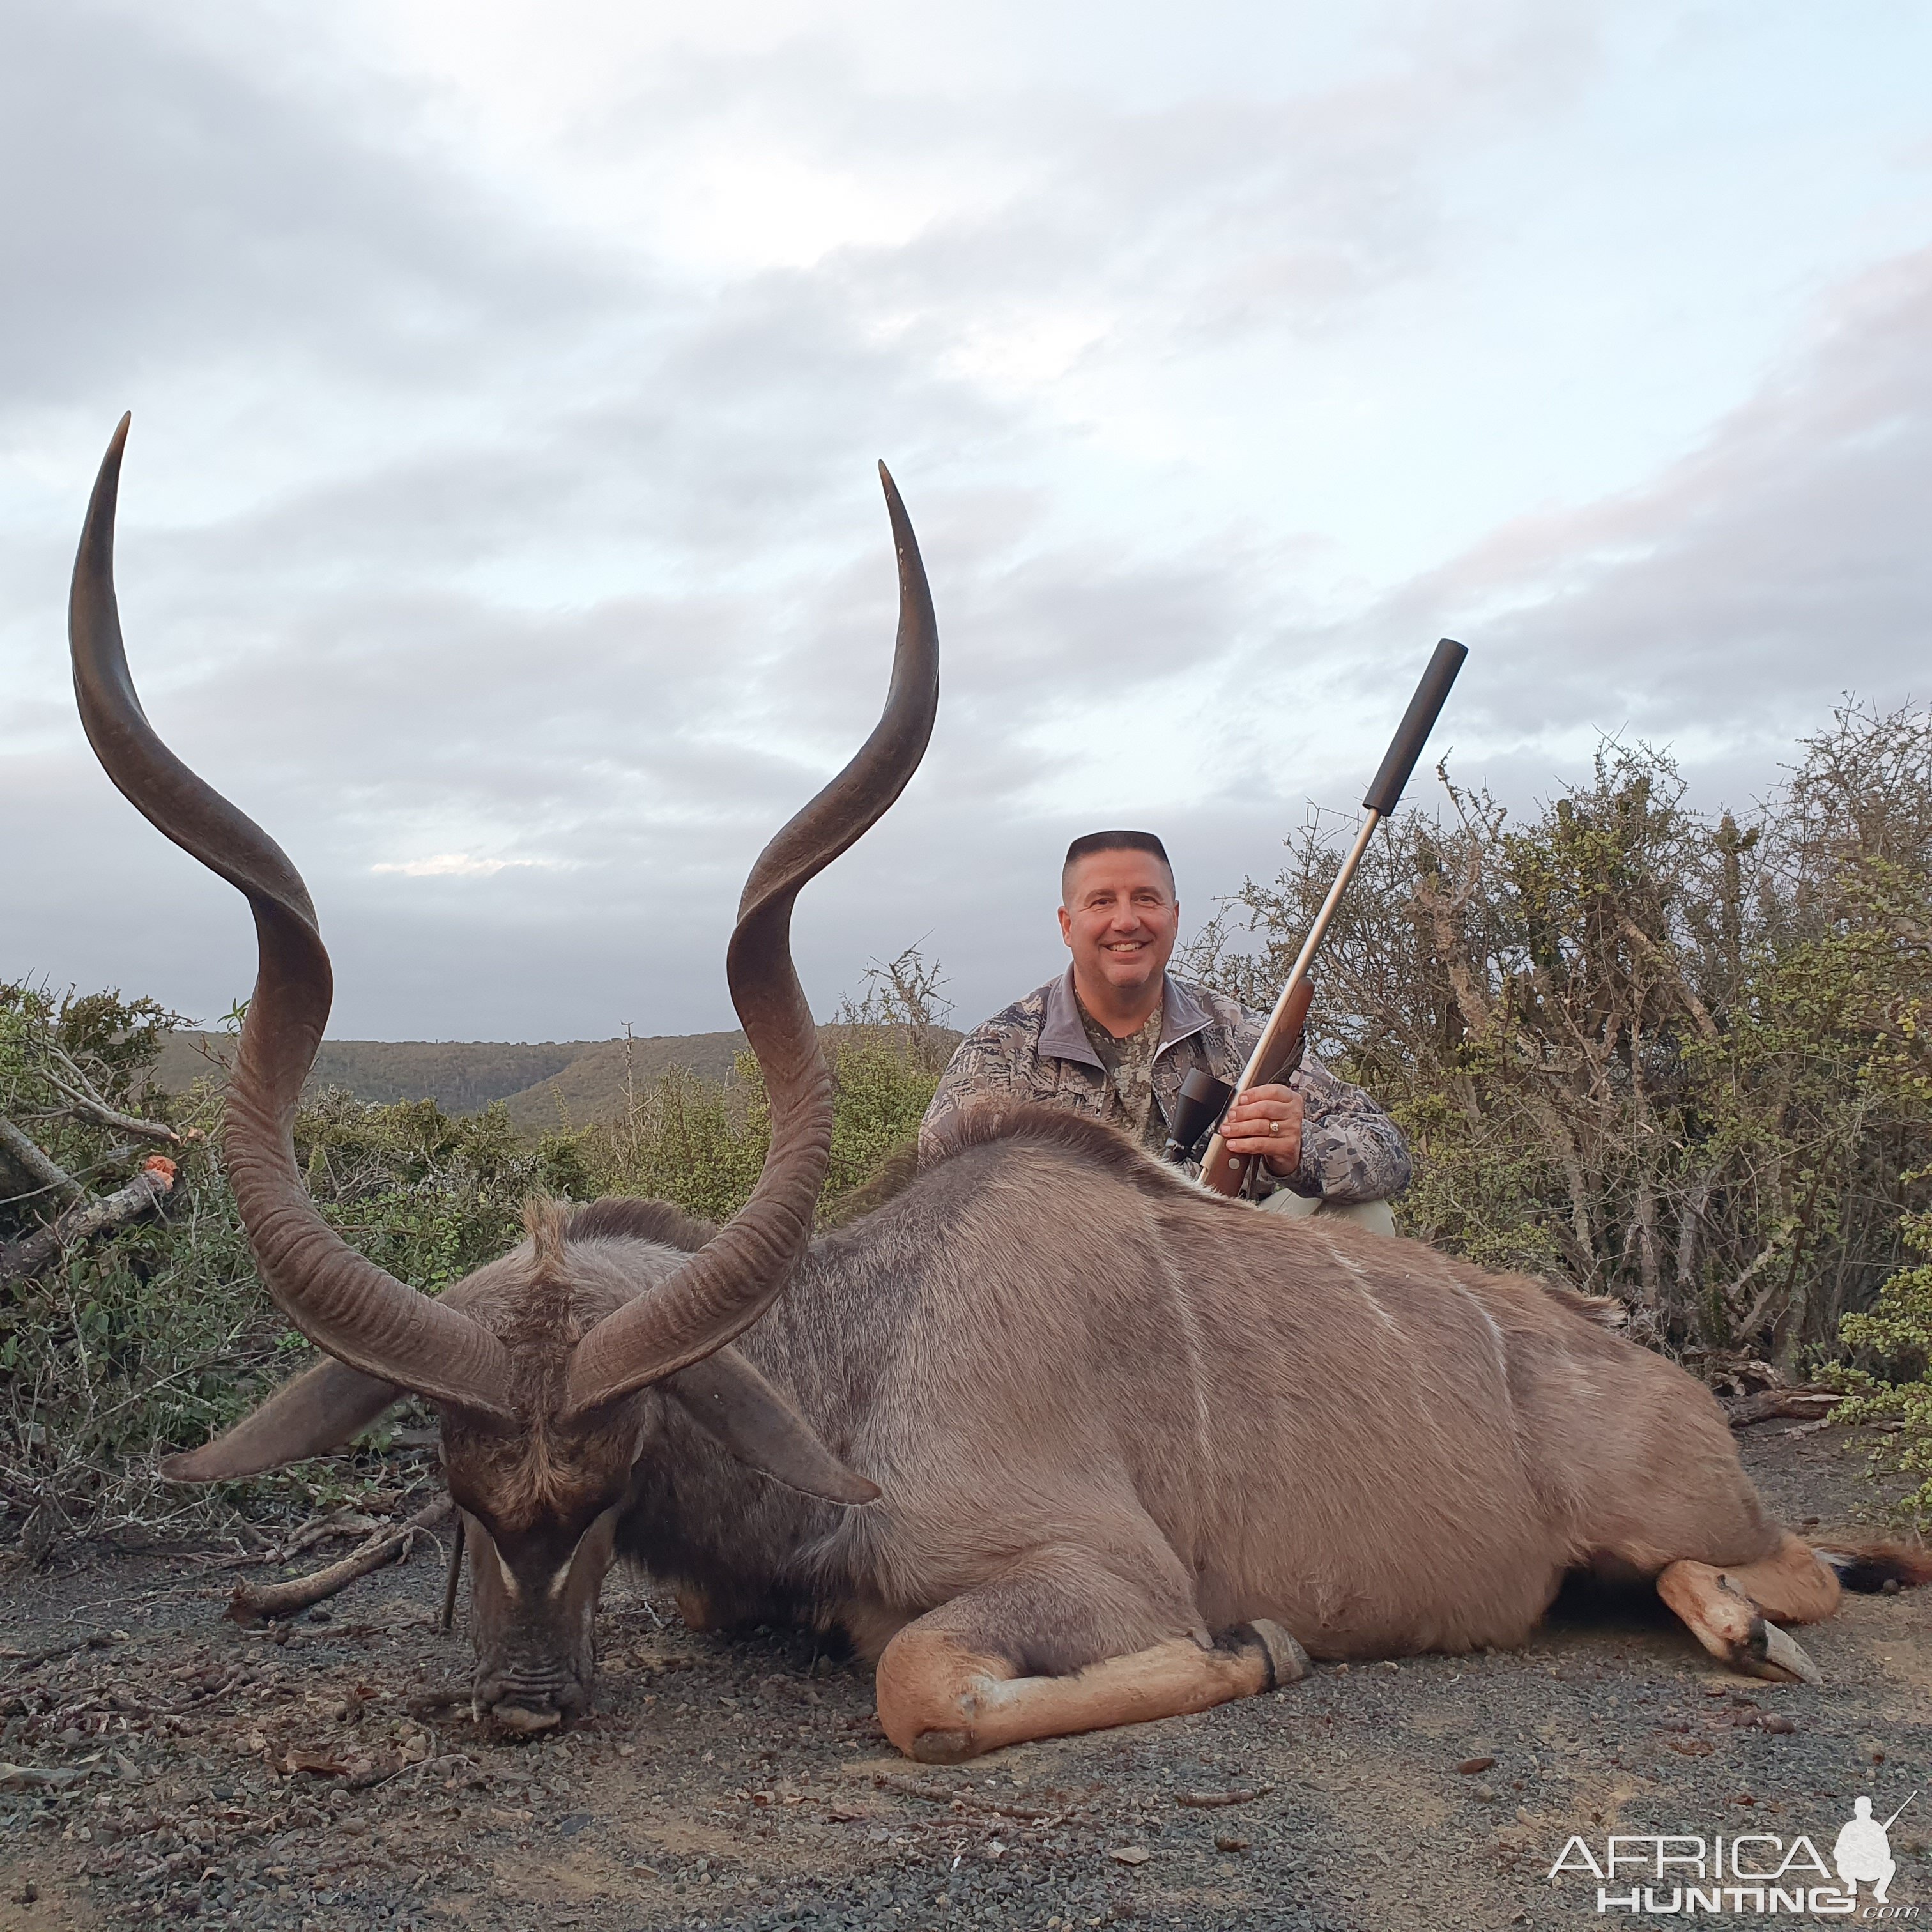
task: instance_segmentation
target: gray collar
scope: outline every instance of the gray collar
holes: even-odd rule
[[[1046,988],[1046,1004],[1038,1051],[1042,1056],[1073,1060],[1104,1071],[1086,1034],[1074,988],[1072,967]],[[1162,1044],[1156,1057],[1207,1029],[1212,1018],[1189,988],[1169,974],[1163,981]]]

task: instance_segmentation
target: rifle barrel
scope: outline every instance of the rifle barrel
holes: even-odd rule
[[[1384,817],[1394,812],[1467,654],[1467,647],[1454,639],[1440,639],[1381,766],[1364,800],[1364,808]]]
[[[1256,1084],[1262,1070],[1274,1065],[1288,1042],[1279,1037],[1293,994],[1307,975],[1313,956],[1365,852],[1376,827],[1396,806],[1467,653],[1466,646],[1447,638],[1440,639],[1364,801],[1364,820],[1326,896],[1281,990],[1270,1018],[1233,1091],[1236,1099]],[[1246,1168],[1246,1158],[1229,1155],[1217,1130],[1202,1158],[1202,1181],[1216,1192],[1236,1193]]]

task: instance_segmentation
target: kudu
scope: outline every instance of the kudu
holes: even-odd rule
[[[248,896],[260,964],[227,1094],[230,1183],[269,1294],[326,1357],[214,1443],[163,1466],[183,1481],[233,1478],[338,1447],[408,1391],[438,1411],[448,1480],[469,1534],[478,1709],[514,1732],[551,1727],[586,1706],[600,1581],[617,1554],[637,1558],[723,1624],[789,1617],[842,1627],[872,1659],[886,1734],[915,1758],[952,1762],[1006,1743],[1201,1709],[1301,1674],[1308,1658],[1370,1658],[1520,1642],[1574,1568],[1650,1580],[1711,1652],[1760,1676],[1815,1674],[1777,1623],[1828,1616],[1839,1592],[1833,1569],[1767,1517],[1712,1396],[1670,1364],[1606,1330],[1580,1297],[1344,1226],[1283,1219],[1203,1192],[1105,1127],[1039,1110],[968,1116],[950,1150],[852,1226],[812,1235],[829,1154],[831,1084],[789,954],[789,912],[797,891],[884,812],[920,763],[937,708],[936,628],[914,533],[888,476],[901,600],[897,652],[884,716],[859,755],[766,847],[751,874],[728,954],[730,990],[771,1096],[772,1149],[751,1200],[716,1230],[658,1202],[534,1203],[525,1243],[433,1300],[361,1258],[322,1222],[296,1172],[291,1124],[330,1005],[330,969],[304,886],[277,846],[165,750],[129,682],[112,584],[112,533],[124,421],[103,464],[76,563],[70,615],[76,687],[87,732],[110,777],[162,831]],[[1918,1574],[1906,1560],[1872,1558],[1867,1575]]]

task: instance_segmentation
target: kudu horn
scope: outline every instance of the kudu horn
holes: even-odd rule
[[[859,838],[894,802],[921,761],[936,718],[938,694],[938,638],[932,604],[915,536],[895,484],[882,462],[879,468],[893,532],[898,573],[899,620],[892,678],[884,712],[869,738],[846,767],[768,843],[748,878],[728,953],[728,976],[734,1003],[764,1076],[772,1110],[771,1148],[751,1200],[712,1240],[658,1290],[619,1307],[582,1338],[572,1363],[566,1408],[579,1414],[703,1359],[750,1326],[782,1290],[810,1236],[814,1208],[829,1166],[832,1119],[831,1079],[789,950],[790,910],[801,887]]]
[[[310,1341],[350,1366],[427,1396],[512,1419],[507,1352],[496,1339],[461,1313],[423,1295],[358,1256],[324,1222],[303,1186],[294,1158],[292,1123],[331,1007],[332,976],[308,894],[297,871],[268,836],[174,757],[149,726],[130,678],[120,628],[112,566],[118,482],[129,418],[124,417],[111,440],[95,484],[73,576],[69,624],[76,698],[87,736],[109,778],[158,830],[246,895],[255,917],[259,947],[258,974],[229,1083],[224,1146],[230,1181],[261,1274],[277,1306]]]
[[[118,617],[111,553],[126,418],[104,458],[76,562],[69,615],[76,695],[88,740],[111,780],[158,830],[248,896],[258,928],[259,971],[230,1083],[225,1146],[230,1182],[260,1270],[277,1306],[317,1346],[350,1367],[428,1397],[514,1422],[512,1366],[501,1342],[458,1310],[425,1297],[356,1254],[324,1222],[303,1188],[293,1156],[292,1120],[330,1010],[332,976],[308,892],[294,867],[267,835],[173,756],[149,727],[130,677]],[[709,1246],[668,1280],[601,1322],[580,1343],[570,1370],[569,1408],[587,1410],[705,1358],[752,1323],[783,1288],[806,1240],[830,1156],[831,1082],[789,952],[790,911],[800,889],[869,828],[896,798],[920,761],[937,712],[937,626],[914,537],[895,486],[880,465],[899,562],[900,623],[891,687],[881,720],[854,760],[768,844],[748,882],[727,960],[731,995],[766,1077],[773,1118],[771,1149],[752,1199]]]

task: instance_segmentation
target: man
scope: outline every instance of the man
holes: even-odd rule
[[[921,1125],[922,1142],[936,1140],[953,1114],[982,1100],[1004,1098],[1060,1106],[1124,1127],[1156,1154],[1165,1147],[1168,1119],[1186,1074],[1198,1066],[1231,1085],[1238,1078],[1266,1022],[1225,996],[1167,974],[1180,920],[1173,874],[1162,842],[1148,832],[1115,830],[1075,839],[1064,866],[1059,926],[1072,957],[1068,971],[995,1016],[964,1040],[952,1057]],[[1400,1130],[1366,1094],[1332,1076],[1310,1052],[1288,1083],[1256,1086],[1232,1104],[1221,1130],[1232,1152],[1260,1158],[1264,1204],[1288,1212],[1346,1211],[1384,1232],[1394,1232],[1387,1200],[1408,1184],[1411,1163]]]

